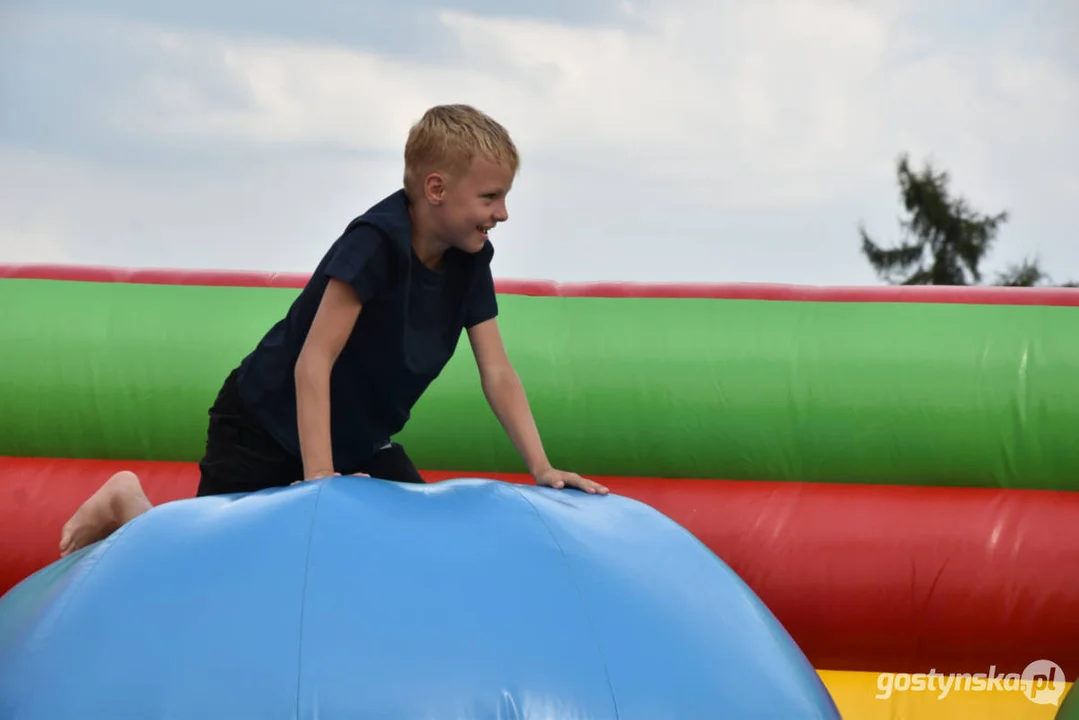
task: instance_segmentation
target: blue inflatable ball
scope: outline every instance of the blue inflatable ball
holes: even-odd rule
[[[628,498],[476,480],[410,485],[357,477],[340,477],[247,495],[196,498],[160,505],[101,542],[32,575],[0,600],[0,716],[25,720],[111,718],[165,719],[459,720],[839,718],[838,712],[814,669],[771,613],[732,571],[688,532],[655,510]]]

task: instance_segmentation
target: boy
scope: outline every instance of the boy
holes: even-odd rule
[[[486,399],[538,484],[605,494],[608,488],[578,475],[553,468],[547,460],[520,380],[507,358],[497,324],[497,305],[490,265],[493,252],[487,233],[509,217],[505,205],[520,159],[506,130],[486,115],[464,104],[432,107],[410,130],[405,150],[404,187],[353,220],[329,250],[288,312],[227,378],[211,409],[206,450],[197,495],[250,492],[343,474],[367,475],[398,482],[424,482],[402,447],[389,439],[403,428],[416,401],[450,360],[463,330],[467,331]],[[104,537],[151,506],[135,475],[125,471],[112,476],[75,514],[61,532],[62,556]]]

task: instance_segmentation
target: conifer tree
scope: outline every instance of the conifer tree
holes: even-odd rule
[[[899,245],[890,249],[881,248],[860,226],[863,253],[880,277],[891,284],[916,285],[968,285],[981,283],[980,265],[990,250],[999,228],[1008,218],[1007,211],[992,215],[980,214],[972,210],[964,198],[951,198],[948,187],[949,177],[946,172],[936,172],[928,162],[918,174],[911,169],[908,157],[904,155],[897,162],[897,172],[901,199],[909,217],[899,223],[907,236]]]
[[[863,226],[859,228],[862,252],[880,277],[891,284],[914,285],[976,285],[982,283],[982,262],[989,255],[1000,228],[1010,218],[1007,211],[986,215],[973,210],[966,199],[951,197],[948,173],[936,171],[928,161],[918,173],[912,170],[908,156],[904,155],[897,160],[897,175],[902,203],[908,215],[900,224],[906,235],[898,245],[885,249],[870,237]],[[1028,259],[996,274],[994,286],[1029,287],[1054,284],[1049,275],[1043,271],[1037,261]],[[1065,287],[1079,287],[1079,283],[1073,281],[1059,284]]]

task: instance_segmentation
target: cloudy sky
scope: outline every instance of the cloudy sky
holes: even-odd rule
[[[547,0],[544,4],[488,0],[297,0],[150,2],[130,0],[0,0],[0,262],[62,262],[133,266],[309,271],[350,218],[400,186],[402,144],[409,125],[432,103],[469,102],[493,114],[514,133],[525,162],[510,200],[511,221],[494,234],[497,276],[582,280],[675,280],[878,284],[857,248],[860,220],[884,242],[898,237],[894,162],[900,152],[935,161],[953,175],[954,189],[982,211],[1011,211],[988,269],[1036,255],[1057,280],[1079,277],[1079,140],[1079,4],[1072,0],[1034,0],[1026,5],[1002,0],[753,0]]]

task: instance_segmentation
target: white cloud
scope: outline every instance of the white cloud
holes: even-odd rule
[[[166,62],[150,63],[139,105],[124,107],[119,117],[143,131],[179,133],[250,141],[328,143],[347,148],[399,149],[407,126],[430,104],[466,99],[504,120],[524,148],[544,158],[575,157],[579,163],[597,162],[715,183],[744,202],[817,201],[845,181],[850,188],[880,127],[873,89],[874,76],[888,45],[887,19],[848,3],[819,0],[811,3],[730,4],[653,18],[653,33],[571,27],[551,22],[497,18],[444,11],[440,19],[462,46],[462,64],[447,68],[416,65],[362,51],[267,40],[237,39],[151,31]],[[716,34],[701,30],[714,25],[730,29],[718,34],[729,45],[716,47]],[[222,83],[236,96],[231,102],[214,101]]]
[[[66,198],[62,190],[49,182],[61,169],[55,164],[44,162],[27,162],[33,153],[0,152],[0,248],[3,254],[2,262],[27,263],[68,263],[72,257],[65,247],[69,239],[78,232],[71,215],[53,210],[62,206]],[[39,202],[26,202],[24,189],[29,186],[35,187]],[[7,168],[18,168],[19,173],[9,172]]]
[[[148,267],[222,268],[298,271],[310,271],[362,202],[385,196],[398,174],[396,165],[376,161],[358,161],[349,157],[293,156],[227,164],[208,172],[195,168],[162,168],[82,162],[69,157],[0,149],[0,262],[61,262]]]
[[[432,101],[432,97],[468,92],[482,77],[389,59],[372,52],[272,38],[238,38],[141,26],[133,29],[141,44],[156,48],[140,80],[141,93],[116,110],[115,120],[130,130],[170,138],[185,137],[271,144],[296,143],[353,150],[400,150],[407,128]]]
[[[465,99],[485,108],[509,126],[524,148],[544,158],[575,157],[579,163],[599,162],[712,184],[742,202],[817,202],[861,187],[907,146],[975,165],[1017,126],[1061,116],[1075,105],[1075,91],[1062,98],[1060,77],[1046,96],[1045,66],[1032,71],[1031,62],[986,47],[971,56],[923,46],[917,56],[916,32],[890,2],[855,3],[844,0],[773,0],[755,3],[672,3],[650,17],[652,32],[590,28],[445,11],[439,17],[459,43],[464,57],[459,65],[442,67],[415,64],[360,50],[265,39],[230,38],[142,29],[143,44],[151,37],[161,55],[148,65],[143,84],[147,94],[118,110],[118,118],[143,130],[268,143],[298,142],[398,152],[408,125],[430,104]],[[977,130],[990,116],[1006,119]]]
[[[359,49],[265,37],[238,37],[126,24],[80,25],[80,31],[128,48],[139,79],[132,91],[111,99],[111,119],[123,130],[175,147],[220,147],[227,158],[240,147],[253,147],[265,157],[256,170],[228,159],[200,172],[85,170],[85,185],[106,200],[85,211],[97,219],[93,237],[137,240],[121,219],[126,211],[144,218],[140,237],[156,237],[173,264],[250,264],[234,243],[310,237],[314,248],[259,255],[258,261],[303,270],[344,219],[399,180],[401,148],[408,127],[431,103],[467,101],[488,110],[508,126],[523,149],[525,165],[511,208],[515,220],[498,233],[501,274],[572,279],[736,279],[814,282],[873,282],[856,249],[855,224],[863,218],[882,240],[894,235],[897,206],[892,163],[901,150],[937,160],[953,174],[956,189],[988,212],[1007,206],[1015,218],[1004,230],[1000,259],[1036,252],[1053,267],[1079,277],[1079,248],[1072,241],[1070,200],[1079,188],[1076,142],[1067,130],[1079,111],[1078,79],[1058,57],[1026,51],[1003,30],[989,38],[947,43],[933,26],[932,4],[877,0],[764,0],[756,2],[673,0],[652,5],[625,4],[634,27],[595,28],[447,11],[437,17],[462,51],[456,63],[422,64]],[[166,227],[147,227],[153,212],[183,209]],[[31,204],[48,195],[14,187]],[[126,192],[138,197],[139,208],[122,209]],[[199,238],[185,256],[183,236]],[[664,255],[641,255],[659,244]]]

